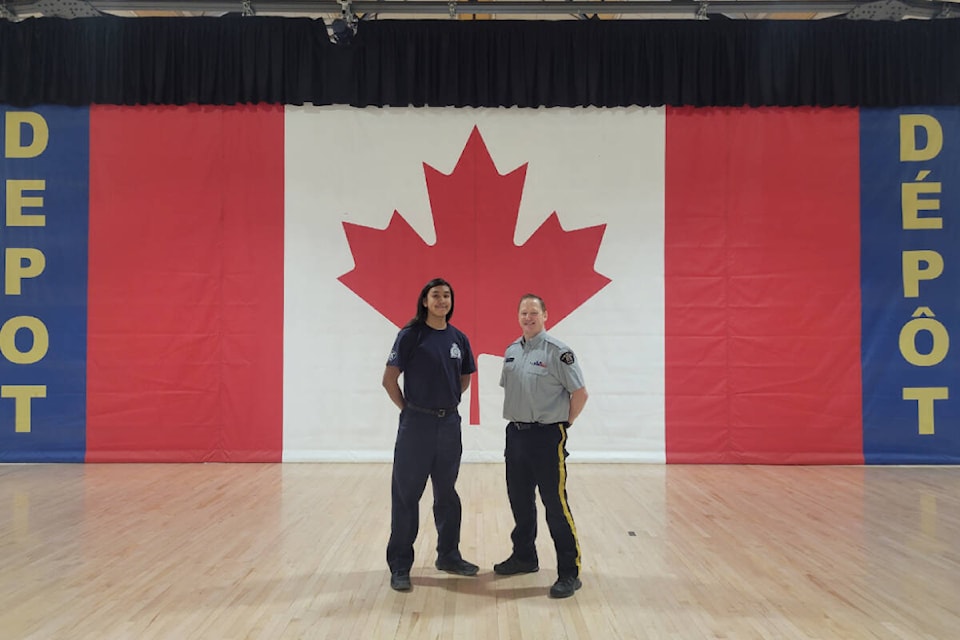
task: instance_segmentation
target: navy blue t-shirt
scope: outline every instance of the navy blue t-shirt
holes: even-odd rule
[[[421,323],[401,330],[398,334],[386,365],[399,367],[404,376],[403,389],[405,399],[416,406],[433,409],[457,407],[461,398],[460,377],[476,372],[476,363],[467,337],[460,331],[448,323],[445,329],[438,330]]]

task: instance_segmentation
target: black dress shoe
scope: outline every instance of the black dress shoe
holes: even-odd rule
[[[558,578],[558,579],[550,589],[549,594],[551,598],[565,598],[573,596],[576,591],[583,585],[578,577],[570,576]]]
[[[538,572],[539,568],[537,560],[530,561],[518,560],[515,556],[511,555],[508,559],[500,563],[494,564],[494,572],[499,575],[513,575]]]
[[[397,591],[404,592],[410,591],[412,588],[410,577],[408,571],[398,571],[392,573],[390,583],[391,588]]]
[[[435,565],[437,569],[443,571],[454,574],[464,576],[475,576],[478,572],[479,568],[478,566],[463,559],[448,559],[444,560],[438,559]]]

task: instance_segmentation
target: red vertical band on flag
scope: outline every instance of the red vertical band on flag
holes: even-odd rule
[[[862,463],[859,259],[860,255],[858,111],[850,109],[683,109],[667,111],[665,255],[666,451],[670,463]]]
[[[275,106],[208,107],[105,107],[91,107],[87,445],[87,461],[280,461],[282,451],[283,220],[283,108]]]

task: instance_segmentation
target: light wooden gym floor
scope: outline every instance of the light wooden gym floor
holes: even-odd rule
[[[449,576],[433,569],[435,541],[429,487],[423,499],[412,593],[392,592],[383,554],[389,527],[389,464],[218,464],[0,465],[0,637],[4,640],[190,640],[327,638],[334,639],[649,639],[952,639],[960,637],[960,469],[953,467],[662,466],[569,463],[569,494],[583,555],[583,587],[572,599],[552,600],[545,595],[555,576],[555,558],[545,524],[539,534],[540,573],[513,577],[493,576],[492,565],[509,555],[511,521],[500,464],[464,464],[458,485],[464,505],[462,548],[464,556],[482,566],[478,578]]]

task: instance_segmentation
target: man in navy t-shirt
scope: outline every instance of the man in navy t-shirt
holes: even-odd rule
[[[462,455],[461,421],[457,408],[477,366],[467,337],[449,323],[454,307],[453,288],[445,281],[438,278],[426,283],[418,298],[417,315],[398,333],[385,367],[383,385],[392,401],[401,410],[393,462],[391,532],[386,554],[391,574],[391,587],[398,591],[408,591],[412,588],[409,574],[414,560],[414,543],[418,532],[419,504],[429,477],[432,482],[434,501],[433,513],[438,533],[436,569],[470,577],[477,574],[478,566],[463,559],[459,550],[462,508],[455,487]],[[403,391],[398,385],[401,372],[404,377]]]

